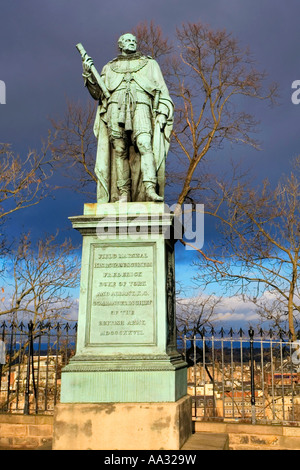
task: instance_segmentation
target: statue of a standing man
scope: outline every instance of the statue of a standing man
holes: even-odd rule
[[[91,57],[85,56],[83,62],[83,76],[87,87],[93,98],[99,101],[94,130],[98,142],[95,172],[98,180],[97,197],[97,202],[134,201],[164,201],[165,160],[169,147],[169,142],[173,121],[173,104],[158,64],[154,59],[137,52],[137,42],[134,35],[127,33],[120,37],[118,43],[121,54],[116,58],[105,65],[100,75],[107,90],[104,94],[91,70],[93,63]]]

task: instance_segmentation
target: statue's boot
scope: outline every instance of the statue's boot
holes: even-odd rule
[[[154,202],[163,202],[164,198],[160,196],[157,194],[155,189],[156,187],[156,181],[154,182],[144,181],[145,191],[146,189],[146,194],[149,199]]]
[[[149,152],[141,155],[141,169],[143,178],[143,182],[145,187],[147,197],[152,201],[157,202],[163,202],[163,197],[159,196],[156,192],[157,181],[155,164],[154,159],[153,153]]]

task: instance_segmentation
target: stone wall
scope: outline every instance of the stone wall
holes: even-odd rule
[[[258,425],[226,423],[211,423],[194,421],[194,432],[223,433],[229,434],[229,450],[300,450],[300,427],[296,427],[275,425]],[[0,449],[37,449],[40,447],[46,447],[51,448],[53,428],[53,416],[33,416],[0,414]]]
[[[194,428],[195,432],[226,433],[229,437],[229,450],[300,450],[300,427],[296,427],[275,425],[257,425],[245,424],[223,423],[211,423],[196,421],[194,421]]]
[[[53,416],[35,416],[0,414],[0,449],[36,449],[43,446],[50,446],[52,441],[53,425]]]

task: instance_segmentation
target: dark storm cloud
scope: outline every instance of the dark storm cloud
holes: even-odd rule
[[[263,150],[259,152],[241,146],[226,150],[221,154],[219,163],[222,168],[231,156],[241,157],[251,165],[261,177],[277,178],[287,167],[288,160],[299,153],[300,106],[293,105],[291,101],[291,83],[300,78],[300,72],[298,48],[300,34],[298,24],[300,5],[297,0],[283,2],[276,0],[213,0],[209,2],[202,0],[149,0],[108,1],[90,0],[11,0],[1,4],[1,21],[0,80],[5,81],[7,94],[6,105],[0,105],[0,141],[12,143],[16,151],[25,153],[28,147],[38,147],[42,136],[47,136],[48,116],[61,116],[64,112],[66,98],[85,100],[90,99],[82,83],[80,57],[75,47],[76,43],[82,42],[99,70],[109,60],[117,54],[116,42],[121,33],[129,31],[141,21],[152,19],[161,26],[166,35],[172,35],[176,27],[187,21],[195,22],[199,20],[209,24],[214,28],[226,28],[245,46],[249,45],[260,70],[266,70],[270,80],[279,83],[280,106],[271,109],[261,102],[251,102],[248,109],[261,121],[259,137]],[[57,215],[57,225],[69,215],[81,212],[83,199],[77,198],[70,201],[66,195],[60,205],[62,219]],[[46,207],[53,211],[58,202],[54,200],[35,208],[38,223]],[[33,210],[30,216],[33,224],[34,214]]]
[[[1,6],[1,79],[7,83],[7,105],[5,110],[1,109],[1,139],[13,140],[21,133],[25,137],[29,131],[39,138],[47,115],[63,110],[65,96],[85,98],[86,94],[82,87],[80,59],[75,48],[76,42],[83,42],[86,48],[93,57],[99,68],[117,53],[116,42],[120,34],[131,29],[140,21],[152,19],[161,26],[166,34],[172,34],[176,26],[185,21],[196,21],[201,20],[210,24],[215,28],[225,28],[233,33],[244,44],[250,46],[261,68],[266,69],[271,79],[279,83],[285,104],[292,116],[296,114],[296,109],[290,106],[290,91],[291,81],[297,79],[298,69],[296,58],[298,37],[297,12],[300,8],[295,1],[283,3],[275,0],[246,1],[234,0],[205,2],[197,0],[179,1],[175,0],[157,1],[129,1],[125,3],[118,0],[109,1],[89,0],[85,2],[64,0],[29,0],[25,2],[12,0]],[[9,120],[10,125],[5,127],[5,117]],[[13,122],[20,132],[13,129]]]

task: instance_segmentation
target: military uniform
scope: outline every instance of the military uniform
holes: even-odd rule
[[[117,185],[119,193],[128,191],[131,184],[130,168],[128,164],[128,149],[130,145],[138,147],[138,137],[143,134],[151,136],[152,143],[155,130],[155,115],[164,114],[168,123],[167,131],[164,135],[164,139],[169,137],[173,114],[173,105],[158,64],[153,58],[136,53],[129,56],[121,55],[104,66],[101,76],[110,94],[108,99],[104,98],[98,85],[91,74],[83,74],[85,83],[94,99],[99,100],[99,106],[94,128],[97,137],[101,138],[100,134],[101,122],[105,123],[109,141],[113,147],[116,140],[121,138],[125,145],[122,152],[116,152],[115,159],[117,178]],[[144,185],[157,183],[157,157],[153,148],[148,151],[140,153],[141,157],[142,179]]]

